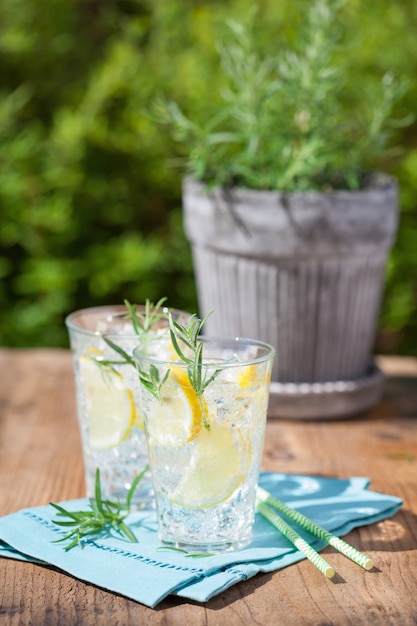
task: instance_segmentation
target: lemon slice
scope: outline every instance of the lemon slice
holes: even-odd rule
[[[129,436],[133,426],[140,425],[141,421],[137,414],[132,390],[126,387],[122,375],[114,370],[102,367],[92,359],[87,357],[79,358],[80,374],[84,384],[87,409],[87,417],[89,429],[89,440],[91,448],[99,450],[106,450],[118,446]]]
[[[245,478],[251,461],[250,446],[244,439],[239,429],[226,424],[212,423],[209,431],[203,427],[193,442],[190,462],[184,470],[184,475],[177,487],[170,496],[170,500],[175,503],[188,508],[207,508],[219,504],[229,498]]]
[[[268,403],[270,374],[262,367],[252,364],[242,368],[236,378],[236,382],[239,387],[239,391],[236,396],[237,398],[242,400],[246,399],[252,403],[253,410],[258,412],[261,416],[263,404]]]
[[[148,430],[151,444],[178,446],[184,444],[194,439],[201,430],[203,423],[202,410],[207,416],[207,404],[204,398],[200,401],[188,378],[186,370],[173,367],[168,379],[161,388],[161,402],[154,407],[151,418],[148,422]]]
[[[90,355],[97,356],[102,356],[104,353],[104,351],[94,346],[90,346],[87,351]]]
[[[144,430],[144,421],[143,414],[138,411],[136,407],[136,413],[134,421],[134,427],[140,429],[140,430]]]
[[[199,399],[189,379],[187,371],[183,368],[173,367],[171,370],[171,374],[175,380],[181,385],[182,390],[186,397],[193,413],[193,421],[195,422],[199,421],[199,430],[204,422],[203,416],[203,412],[206,419],[208,419],[208,407],[206,399],[203,396]],[[193,425],[196,427],[197,423]]]
[[[255,365],[252,364],[244,367],[240,372],[237,377],[237,382],[241,389],[246,389],[252,385],[257,381],[257,371]]]

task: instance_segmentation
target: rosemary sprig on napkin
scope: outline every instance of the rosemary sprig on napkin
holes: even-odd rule
[[[148,464],[135,478],[127,494],[124,505],[102,498],[100,478],[100,472],[97,467],[95,481],[95,498],[89,498],[90,510],[70,511],[58,504],[50,503],[57,511],[58,519],[52,520],[54,524],[71,530],[65,536],[52,543],[70,541],[65,547],[66,552],[76,546],[83,548],[83,539],[92,540],[105,530],[115,530],[131,542],[137,543],[136,537],[124,520],[131,511],[131,501],[135,491],[142,478],[149,468]]]

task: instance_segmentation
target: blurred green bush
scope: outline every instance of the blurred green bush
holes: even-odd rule
[[[64,318],[70,311],[85,306],[120,302],[125,298],[137,303],[167,295],[169,305],[196,311],[197,303],[190,251],[182,230],[180,172],[175,166],[180,155],[163,132],[154,125],[147,111],[157,94],[165,93],[192,111],[194,101],[211,102],[216,96],[217,53],[215,43],[227,16],[239,17],[253,3],[248,0],[11,0],[1,0],[0,15],[0,346],[68,346]],[[378,351],[417,355],[417,121],[398,131],[397,142],[403,152],[385,163],[385,169],[400,178],[402,215],[398,239],[390,261],[377,346]],[[414,111],[417,93],[417,41],[414,35],[417,24],[417,9],[414,0],[386,4],[385,0],[346,0],[346,36],[352,39],[352,53],[357,56],[357,73],[351,80],[366,81],[367,74],[392,68],[410,81],[410,87],[397,112],[400,117]],[[302,5],[300,0],[264,0],[259,5],[260,18],[265,24],[264,38],[292,37]]]

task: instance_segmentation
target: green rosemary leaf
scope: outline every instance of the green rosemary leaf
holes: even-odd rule
[[[118,366],[123,365],[125,364],[125,360],[122,361],[118,360],[112,360],[93,357],[89,357],[96,362],[99,366],[111,369],[113,372],[117,374],[117,370],[114,366]],[[104,340],[107,340],[104,338],[103,336]]]
[[[89,503],[91,508],[93,512],[96,516],[99,516],[100,512],[95,499],[93,498],[89,498]]]
[[[140,381],[143,386],[159,400],[160,398],[158,391],[159,390],[156,390],[152,382],[146,378],[145,379],[145,375],[141,373],[139,376]]]
[[[215,378],[219,375],[220,371],[221,370],[215,370],[211,376],[204,382],[204,388],[205,388],[214,381]]]
[[[78,526],[79,524],[79,522],[74,520],[72,521],[61,521],[57,520],[53,522],[56,523],[54,524],[64,527],[69,527]]]
[[[128,300],[125,299],[124,302],[125,305],[128,310],[128,314],[126,314],[125,318],[131,320],[133,328],[135,333],[139,335],[141,332],[142,327],[139,319],[136,312],[136,306],[131,304]]]
[[[201,558],[206,557],[215,556],[215,553],[191,553],[186,550],[172,546],[161,546],[156,549],[159,550],[169,550],[181,553],[188,558]]]
[[[193,365],[193,375],[196,382],[196,387],[199,391],[200,396],[204,391],[202,383],[202,373],[203,351],[203,344],[201,341],[197,346],[195,354],[195,361]]]
[[[127,524],[122,521],[119,521],[117,525],[118,529],[127,539],[133,543],[137,543],[138,541],[136,537],[132,531]]]
[[[160,546],[156,549],[159,551],[160,550],[167,550],[188,554],[188,553],[186,550],[172,546]]]
[[[132,482],[126,497],[126,505],[129,510],[131,505],[131,500],[138,485],[142,479],[145,474],[149,471],[149,464],[147,464],[143,470],[138,474]]]
[[[162,381],[160,380],[160,376],[158,368],[152,364],[151,364],[148,372],[143,370],[138,366],[139,377],[141,382],[146,389],[159,400],[161,399],[160,392],[162,386],[168,377],[170,373],[169,368],[166,372]]]
[[[100,474],[100,471],[98,467],[96,468],[95,481],[95,504],[98,510],[102,515],[103,513],[103,508],[101,496]]]
[[[135,363],[133,358],[124,350],[118,345],[111,340],[105,335],[102,335],[103,340],[115,351],[122,356],[124,360],[123,363],[135,366]],[[100,363],[99,359],[97,362]]]
[[[191,360],[186,357],[183,352],[179,344],[177,337],[178,333],[180,329],[178,327],[178,323],[173,320],[171,316],[169,317],[170,331],[170,335],[173,346],[175,351],[182,361],[187,362],[191,362]],[[184,339],[182,331],[181,333],[180,331],[181,339],[191,350],[193,348],[192,344],[188,343],[189,342]]]
[[[54,507],[59,513],[59,515],[63,516],[67,516],[72,518],[77,521],[79,519],[78,518],[76,514],[77,513],[69,512],[65,509],[59,505],[54,503],[50,503],[50,505]]]
[[[215,556],[215,553],[189,553],[185,555],[188,558],[201,558]]]
[[[78,546],[78,547],[82,548],[83,547],[79,537],[77,534],[72,541],[66,546],[64,547],[65,551],[68,551],[74,547]],[[67,539],[71,538],[71,536],[70,536],[68,537],[64,538]]]

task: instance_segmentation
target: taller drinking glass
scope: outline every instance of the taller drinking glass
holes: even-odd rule
[[[132,356],[133,348],[139,344],[157,342],[166,343],[166,337],[169,333],[166,316],[146,304],[135,307],[136,315],[132,321],[131,312],[123,305],[88,308],[71,313],[66,319],[72,351],[76,389],[77,409],[83,452],[87,497],[94,497],[95,471],[99,467],[103,497],[123,502],[135,476],[141,472],[148,462],[143,418],[139,403],[139,380]],[[141,481],[132,501],[133,506],[146,506],[153,503],[152,483],[149,472]],[[173,316],[178,319],[187,318],[189,314],[173,309]],[[150,322],[150,328],[141,329],[142,321]]]
[[[263,451],[271,369],[275,351],[267,344],[252,339],[203,337],[199,338],[203,345],[203,360],[188,364],[178,357],[172,345],[167,357],[160,356],[156,351],[138,346],[133,353],[141,378],[147,383],[141,387],[142,406],[157,509],[159,538],[164,543],[193,552],[220,552],[244,547],[251,541],[253,524],[256,489]]]

